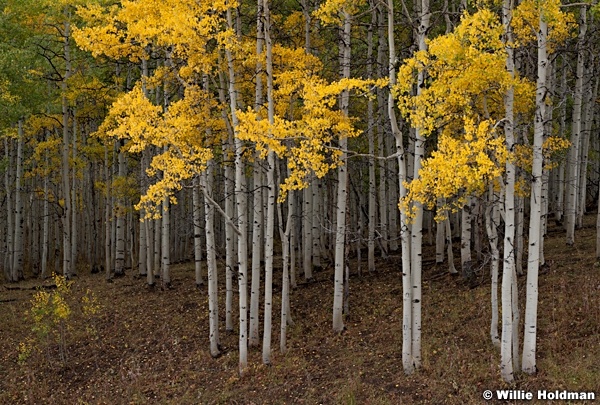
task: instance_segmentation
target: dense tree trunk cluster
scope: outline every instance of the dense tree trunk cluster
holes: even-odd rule
[[[342,334],[350,308],[351,275],[377,271],[377,262],[399,254],[402,316],[393,327],[402,332],[402,366],[407,375],[421,368],[421,325],[423,245],[435,243],[435,265],[473,284],[485,274],[491,276],[491,342],[499,348],[501,378],[512,383],[516,371],[536,373],[538,281],[544,262],[544,238],[550,218],[564,226],[566,244],[573,245],[587,208],[600,206],[600,144],[597,138],[598,57],[590,7],[566,8],[554,0],[519,4],[506,0],[499,11],[460,2],[357,2],[304,0],[300,4],[173,1],[164,6],[145,0],[120,5],[111,12],[62,1],[60,6],[26,1],[4,0],[1,31],[0,92],[4,182],[0,239],[4,277],[12,283],[28,277],[104,272],[107,281],[127,274],[146,279],[147,285],[171,289],[170,265],[193,261],[196,286],[206,286],[210,315],[210,355],[220,356],[219,330],[239,332],[239,371],[243,374],[248,366],[248,347],[257,347],[262,336],[263,363],[271,364],[274,303],[280,302],[280,350],[284,353],[293,310],[288,302],[299,282],[311,283],[323,269],[332,268],[332,330]],[[518,302],[517,276],[527,272],[525,312]],[[482,26],[503,39],[473,35]],[[600,217],[598,213],[598,245],[595,256],[600,257]],[[524,330],[522,347],[518,341],[522,317]],[[492,55],[482,68],[480,54]],[[225,283],[223,298],[218,293],[221,278]]]

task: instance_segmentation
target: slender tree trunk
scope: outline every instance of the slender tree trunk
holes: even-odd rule
[[[504,258],[501,293],[502,317],[501,352],[501,375],[504,381],[510,383],[514,381],[512,358],[513,354],[512,338],[513,334],[513,318],[512,297],[515,254],[514,255],[515,241],[515,190],[516,168],[512,159],[507,159],[506,166],[506,179],[504,208],[505,216],[504,247]],[[513,4],[512,0],[503,0],[502,19],[504,30],[504,40],[507,53],[506,68],[509,74],[514,78],[514,51],[512,47],[512,30],[511,25]],[[504,128],[506,143],[507,151],[513,151],[515,142],[514,137],[514,117],[513,113],[514,95],[514,87],[508,87],[504,98],[505,112]]]
[[[473,207],[473,197],[469,197],[467,203],[462,209],[461,224],[461,265],[463,277],[467,280],[471,279],[473,274],[472,271],[471,242],[472,220],[471,211]]]
[[[5,265],[5,275],[8,281],[16,282],[17,280],[13,278],[13,273],[12,269],[14,264],[13,260],[14,246],[14,217],[14,212],[12,192],[12,168],[14,167],[12,157],[12,141],[8,138],[4,138],[5,150],[5,158],[8,164],[5,173],[6,204],[7,214],[6,250],[8,251],[4,261]]]
[[[225,225],[225,252],[226,278],[225,323],[227,332],[233,332],[233,280],[235,256],[235,241],[234,228],[233,224],[227,221]],[[235,216],[234,209],[235,198],[234,189],[234,170],[231,162],[225,160],[224,165],[224,208],[226,218],[232,218]],[[228,135],[227,141],[222,143],[222,153],[224,157],[229,156],[234,152],[234,131],[230,122],[227,111],[224,107],[221,112],[224,123],[225,122]],[[226,96],[225,92],[226,86],[225,74],[219,73],[219,99],[223,106],[227,104]],[[220,54],[219,60],[223,59]]]
[[[375,243],[376,219],[376,187],[375,154],[375,148],[374,131],[375,127],[374,106],[373,100],[370,96],[367,101],[367,117],[368,123],[367,130],[369,153],[369,170],[368,215],[368,268],[369,274],[375,270]],[[374,25],[377,24],[377,9],[375,5],[375,1],[371,0],[370,5],[372,9],[371,21],[368,27],[367,42],[367,76],[370,80],[374,78],[373,69],[373,33]]]
[[[105,144],[104,151],[105,149],[105,244],[104,242],[105,250],[105,277],[107,281],[112,280],[111,245],[111,228],[112,218],[111,195],[111,190],[109,172],[109,161],[108,148]]]
[[[491,301],[492,315],[490,329],[490,335],[493,345],[499,348],[501,343],[498,328],[498,316],[499,312],[498,299],[498,281],[499,271],[500,253],[498,247],[499,239],[497,229],[499,225],[500,216],[498,208],[499,196],[493,191],[493,187],[490,185],[489,198],[489,203],[485,214],[487,234],[490,246],[492,256],[491,261]]]
[[[79,189],[77,171],[76,165],[74,165],[72,173],[71,197],[72,201],[71,206],[72,207],[71,214],[71,257],[70,259],[73,272],[75,275],[77,271],[77,255],[78,233],[78,227],[79,227],[77,219],[77,196]],[[76,161],[78,152],[77,147],[77,135],[78,123],[75,110],[73,110],[72,144],[72,160]]]
[[[193,206],[193,217],[194,239],[194,252],[195,274],[196,285],[201,286],[205,284],[202,276],[202,239],[201,232],[202,228],[201,219],[201,206],[199,184],[199,179],[196,175],[193,180],[193,188],[192,192]],[[206,210],[209,208],[206,206],[207,202],[205,204],[205,217],[207,214]],[[210,233],[214,240],[214,231]],[[213,222],[214,220],[214,210],[213,212]],[[213,249],[215,248],[213,239]],[[207,249],[208,247],[208,241],[207,243]]]
[[[303,190],[304,204],[303,203],[304,209],[302,225],[303,235],[303,239],[302,243],[303,249],[303,269],[306,281],[312,281],[313,277],[312,270],[312,217],[313,213],[312,194],[311,188],[313,187],[313,182],[311,182],[308,187]]]
[[[452,239],[452,234],[450,220],[450,213],[446,212],[446,218],[444,221],[445,230],[445,234],[447,250],[449,273],[453,275],[459,274],[455,267],[454,262],[453,246]]]
[[[262,190],[262,180],[263,174],[259,162],[259,156],[256,152],[253,173],[254,184],[253,197],[253,213],[252,250],[251,282],[249,328],[249,347],[255,347],[259,345],[259,312],[260,290],[261,254],[262,251],[261,246],[262,242],[261,233],[261,229],[264,221],[263,217]]]
[[[42,249],[41,274],[41,278],[44,279],[48,277],[48,264],[49,242],[49,189],[48,185],[49,181],[47,174],[44,178],[44,190],[43,213],[43,226]],[[49,152],[45,151],[44,156],[45,166],[47,169],[49,164],[48,159],[48,153]]]
[[[125,206],[125,202],[123,198],[119,198],[117,202],[116,213],[116,217],[115,262],[115,276],[120,277],[124,275],[125,261],[125,221],[126,217]],[[122,150],[123,145],[122,141],[118,141],[118,175],[120,179],[124,179],[126,175],[126,165],[124,153]]]
[[[23,120],[21,119],[18,123],[18,130],[17,151],[16,162],[15,185],[15,197],[14,228],[15,234],[14,238],[12,274],[11,281],[17,281],[24,278],[23,275],[23,212],[22,193],[23,159]]]
[[[68,278],[72,277],[73,269],[71,259],[71,200],[69,153],[69,109],[67,97],[67,83],[71,75],[70,46],[70,24],[68,20],[64,24],[64,40],[65,72],[62,83],[62,120],[63,132],[61,164],[62,168],[62,194],[64,203],[62,220],[63,218],[63,275]],[[69,13],[65,9],[65,14]]]
[[[546,79],[548,66],[547,49],[547,42],[548,24],[546,18],[540,16],[539,29],[537,33],[538,49],[537,83],[536,98],[536,109],[534,127],[533,161],[531,190],[529,239],[527,281],[527,288],[523,350],[522,370],[530,375],[536,372],[537,307],[538,303],[538,274],[540,262],[540,245],[544,243],[541,231],[542,209],[542,184],[543,158],[544,124],[546,116]]]
[[[274,235],[275,205],[275,191],[276,187],[275,180],[275,159],[274,152],[270,151],[267,156],[267,162],[268,166],[267,171],[267,202],[265,240],[265,284],[264,317],[263,346],[262,356],[264,364],[271,364],[271,358],[272,315],[272,292]],[[268,0],[263,0],[265,19],[265,24],[264,24],[266,47],[267,95],[269,125],[274,126],[273,72],[271,29],[271,24]],[[286,303],[282,299],[282,308]]]
[[[441,265],[444,261],[445,234],[445,219],[444,221],[438,222],[436,226],[436,265]],[[438,211],[441,206],[441,199],[438,199],[437,203]]]
[[[579,35],[577,45],[577,56],[576,81],[573,98],[573,105],[571,137],[571,144],[568,155],[567,162],[566,196],[565,207],[566,245],[573,245],[575,241],[576,212],[578,192],[579,159],[580,149],[582,106],[585,50],[584,45],[587,29],[587,6],[582,4],[580,14],[581,21],[579,27]]]
[[[214,232],[214,208],[205,197],[205,232],[206,238],[207,260],[208,297],[209,305],[209,330],[210,352],[212,357],[216,357],[220,354],[219,341],[218,316],[218,297],[216,248]],[[213,187],[213,173],[212,164],[209,163],[208,167],[201,176],[202,187],[205,193],[211,194]]]
[[[162,258],[161,265],[161,279],[163,288],[167,289],[171,287],[170,268],[170,264],[171,260],[170,255],[170,216],[171,218],[169,198],[165,197],[162,203],[162,216],[161,239],[162,243],[161,250]]]
[[[342,164],[338,169],[338,183],[336,213],[335,263],[334,270],[334,290],[333,313],[333,330],[339,333],[344,330],[343,313],[344,275],[344,265],[346,238],[346,223],[348,180],[347,153],[347,139],[343,133],[340,140],[341,158]],[[342,66],[342,78],[350,78],[350,38],[351,28],[350,15],[344,10],[344,18],[341,42],[340,42],[343,47],[341,64]],[[340,110],[346,115],[348,115],[349,101],[349,94],[348,90],[344,90],[340,97]]]
[[[421,204],[416,201],[414,209],[416,208],[414,220],[411,231],[412,240],[411,243],[411,269],[412,291],[412,320],[413,324],[412,331],[412,356],[415,369],[419,369],[421,365],[421,282],[422,260],[422,238],[423,208]],[[427,46],[426,41],[427,33],[430,27],[430,13],[429,0],[421,0],[420,22],[418,29],[418,46],[420,51],[427,51]],[[425,140],[419,128],[415,128],[415,141],[414,168],[413,179],[418,179],[421,167],[421,162],[425,154],[424,145]],[[425,86],[425,73],[421,70],[418,74],[417,85],[417,95],[420,94]]]
[[[405,374],[413,374],[415,367],[413,360],[412,331],[413,324],[412,289],[410,235],[410,225],[405,208],[400,208],[401,226],[400,233],[402,253],[402,274],[403,296],[403,314],[402,363]],[[407,191],[404,183],[407,179],[406,158],[401,131],[399,129],[396,119],[393,96],[390,92],[388,95],[388,114],[392,130],[396,144],[396,152],[398,157],[399,175],[399,193],[401,199],[406,197]],[[396,59],[394,36],[394,7],[393,0],[388,0],[387,6],[388,14],[387,22],[388,32],[389,60],[389,78],[391,87],[396,84],[395,58]]]
[[[247,279],[247,204],[246,190],[243,170],[242,151],[243,144],[236,135],[234,138],[235,146],[235,178],[236,212],[238,220],[238,226],[240,233],[238,240],[238,270],[239,292],[239,372],[241,376],[245,373],[247,366]],[[237,97],[236,80],[233,56],[230,48],[225,48],[229,75],[229,89],[231,116],[234,132],[237,132],[238,124],[238,120],[236,112],[238,102]],[[233,28],[232,12],[229,8],[227,11],[227,20],[229,28]]]
[[[259,162],[260,157],[258,152],[256,152],[253,170],[253,205],[251,208],[253,212],[252,247],[251,288],[250,296],[249,335],[249,346],[254,347],[259,346],[259,315],[260,293],[260,280],[262,244],[262,228],[264,220],[263,202],[263,170]],[[259,57],[257,63],[255,74],[256,79],[255,98],[255,110],[258,114],[263,105],[262,74],[263,69],[261,57],[262,57],[265,39],[264,22],[265,5],[263,5],[263,0],[258,0],[257,5],[257,29],[256,52]]]
[[[311,184],[310,190],[312,191],[312,210],[311,221],[312,231],[311,229],[312,247],[311,251],[312,255],[312,268],[320,269],[322,267],[321,258],[321,226],[322,210],[321,187],[321,179],[315,178]]]
[[[580,164],[579,185],[579,191],[577,215],[576,223],[578,228],[583,228],[583,219],[586,212],[587,185],[588,183],[588,164],[590,144],[590,140],[594,118],[595,107],[597,98],[599,78],[596,78],[594,85],[594,62],[595,56],[592,52],[590,58],[587,77],[588,85],[586,93],[585,118],[582,125],[581,154]]]

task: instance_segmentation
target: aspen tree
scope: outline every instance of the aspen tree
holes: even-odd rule
[[[267,193],[268,197],[267,202],[265,240],[265,287],[264,310],[264,324],[262,358],[264,364],[271,364],[271,358],[272,309],[272,293],[274,233],[275,203],[275,158],[274,153],[271,149],[267,156]],[[267,96],[267,101],[268,119],[270,126],[274,125],[273,75],[272,47],[271,30],[271,20],[268,0],[263,0],[264,24],[264,29],[266,49]],[[282,306],[287,305],[282,298]]]
[[[4,260],[4,267],[6,274],[6,278],[10,281],[18,281],[13,279],[13,254],[14,246],[13,242],[14,238],[14,213],[12,191],[12,181],[11,168],[13,167],[12,160],[12,143],[10,139],[6,138],[4,140],[5,154],[5,158],[8,163],[8,167],[5,173],[6,209],[7,211],[6,215],[7,221],[6,246],[7,254]]]
[[[435,244],[436,248],[435,252],[435,257],[436,265],[441,265],[444,261],[445,236],[445,221],[442,223],[437,223],[436,228],[436,240]],[[442,204],[439,200],[437,204],[438,209],[440,209]]]
[[[420,202],[415,202],[414,221],[411,228],[411,266],[413,318],[412,337],[412,356],[414,365],[417,370],[421,367],[421,284],[422,258],[422,237],[423,207]],[[427,51],[426,37],[430,27],[430,10],[429,0],[421,0],[421,5],[417,35],[418,47],[419,51]],[[413,179],[418,179],[421,166],[421,162],[424,156],[424,144],[425,140],[422,131],[419,127],[415,127],[415,139],[414,170]],[[417,80],[417,97],[420,95],[425,85],[425,72],[420,70]]]
[[[539,21],[539,28],[537,32],[537,67],[536,106],[534,126],[533,160],[530,211],[529,245],[528,250],[527,283],[527,297],[526,301],[522,367],[524,372],[531,374],[537,372],[536,363],[537,311],[538,297],[538,275],[540,263],[540,247],[543,243],[543,236],[541,231],[542,209],[542,186],[544,127],[546,115],[547,97],[547,82],[548,60],[547,51],[548,19],[550,14],[546,9],[552,6],[550,0],[540,4]]]
[[[387,260],[388,248],[388,205],[384,202],[388,202],[387,193],[387,179],[385,163],[383,159],[385,156],[385,138],[387,130],[387,120],[393,121],[388,109],[392,108],[389,104],[389,99],[386,99],[383,89],[378,88],[376,91],[377,95],[377,151],[379,159],[377,165],[379,176],[378,199],[379,197],[379,230],[378,234],[379,244],[381,251],[381,257]],[[391,69],[395,69],[396,55],[391,56],[391,52],[395,53],[395,48],[389,47],[390,35],[393,41],[393,5],[388,1],[387,5],[384,3],[379,3],[376,8],[378,15],[378,29],[377,64],[380,68],[380,76],[389,78],[391,83],[392,77]],[[390,53],[385,61],[386,46],[390,49]],[[390,32],[389,19],[392,18],[392,31]],[[396,134],[393,131],[393,126],[390,127],[397,142]],[[406,180],[400,177],[399,182]],[[401,224],[401,236],[402,234],[402,222]],[[387,12],[383,11],[387,8]]]
[[[125,259],[125,201],[123,197],[124,190],[120,190],[120,197],[118,200],[116,208],[116,229],[115,250],[116,248],[115,257],[115,276],[119,277],[124,275]],[[118,179],[124,182],[126,174],[126,165],[122,142],[118,142],[118,158]],[[122,185],[125,183],[119,183]]]
[[[282,242],[282,282],[281,305],[280,330],[280,350],[283,355],[287,352],[287,326],[290,322],[291,318],[289,301],[290,287],[290,267],[293,267],[294,259],[291,253],[291,233],[293,229],[293,222],[292,217],[294,210],[294,205],[295,197],[292,192],[288,197],[287,216],[284,229],[282,218],[282,205],[278,204],[278,215],[280,226],[280,238]]]
[[[49,189],[48,185],[49,181],[49,176],[45,174],[43,183],[44,185],[43,216],[43,225],[42,248],[41,270],[40,277],[44,280],[48,275],[48,264],[49,242]],[[49,152],[45,151],[44,156],[45,166],[48,167],[48,153]]]
[[[504,243],[504,253],[501,300],[502,316],[501,357],[501,375],[505,381],[510,382],[514,381],[512,363],[513,352],[512,354],[513,312],[511,295],[515,263],[514,249],[515,245],[515,192],[516,168],[512,159],[507,159],[505,171],[506,173],[504,209],[505,216]],[[504,35],[504,43],[506,54],[506,70],[511,78],[515,78],[514,65],[513,37],[511,23],[514,4],[511,0],[504,0],[502,10],[502,20]],[[506,142],[506,149],[510,151],[514,150],[514,86],[508,86],[504,98],[505,113],[504,124],[504,134]]]
[[[348,180],[347,165],[347,138],[343,137],[340,141],[340,148],[342,152],[340,159],[342,164],[338,169],[338,185],[336,207],[335,259],[334,270],[334,289],[333,312],[333,330],[339,333],[343,331],[345,327],[343,320],[343,291],[344,281],[343,281],[346,240],[346,224],[347,198],[348,189],[347,184]],[[341,64],[342,68],[342,78],[350,78],[350,37],[351,25],[350,14],[344,10],[343,13],[343,28],[341,42],[343,48]],[[340,109],[347,117],[349,105],[349,90],[344,90],[340,97]]]
[[[367,252],[368,270],[371,274],[375,269],[375,243],[376,221],[376,181],[375,158],[375,150],[374,131],[375,127],[374,102],[370,97],[367,102],[367,131],[369,154],[369,174],[368,209],[368,254]],[[374,1],[370,0],[370,6],[372,10],[371,15],[371,20],[368,26],[367,39],[367,76],[370,80],[374,78],[373,66],[374,62],[373,57],[373,35],[374,27],[377,23],[377,8]]]
[[[411,252],[410,245],[411,241],[410,232],[410,226],[406,210],[401,205],[400,209],[401,217],[401,226],[400,233],[402,253],[402,274],[403,296],[403,316],[402,363],[405,374],[412,374],[416,368],[413,359],[412,332],[413,322],[412,291]],[[391,91],[388,97],[388,114],[396,144],[396,152],[398,156],[399,172],[399,176],[400,198],[405,198],[407,194],[405,184],[407,178],[405,152],[403,143],[402,134],[398,127],[395,110],[395,103]],[[388,7],[387,22],[388,32],[387,32],[389,52],[389,74],[390,88],[396,84],[396,70],[395,68],[396,58],[394,32],[394,9],[393,0],[388,0]]]
[[[247,199],[245,193],[242,154],[243,143],[236,135],[234,138],[235,154],[235,182],[236,204],[236,213],[238,220],[238,226],[240,233],[238,240],[238,264],[239,302],[239,372],[241,376],[245,373],[247,366],[247,334],[248,330],[247,319],[247,216]],[[229,93],[231,113],[231,118],[234,131],[235,133],[238,127],[237,106],[238,105],[236,84],[236,77],[233,56],[231,49],[226,46],[225,51],[227,62],[229,77]],[[227,23],[229,30],[233,30],[233,21],[231,8],[227,8]]]
[[[485,221],[486,229],[492,255],[491,270],[491,304],[492,314],[490,328],[490,335],[493,345],[499,348],[501,343],[498,330],[498,316],[499,312],[498,299],[498,280],[500,260],[500,253],[498,247],[498,228],[500,224],[500,211],[498,206],[500,201],[500,195],[494,191],[494,185],[490,183],[489,198],[489,203],[486,208],[485,217]]]
[[[73,117],[72,122],[72,136],[71,159],[74,163],[72,173],[72,183],[70,197],[72,201],[71,204],[72,208],[71,213],[71,257],[70,259],[74,272],[76,272],[78,245],[78,228],[79,228],[77,219],[78,209],[77,205],[78,185],[78,171],[77,166],[78,152],[77,143],[78,145],[77,137],[78,127],[77,112],[75,107],[72,112]]]
[[[303,191],[303,202],[304,200],[303,208],[302,224],[303,238],[302,244],[303,252],[303,259],[302,259],[304,275],[306,281],[313,281],[312,266],[312,250],[313,246],[312,242],[312,227],[313,205],[312,198],[313,194],[310,189],[313,183],[311,182]]]
[[[590,140],[594,118],[595,106],[595,102],[597,99],[599,78],[594,79],[594,69],[596,65],[595,61],[596,57],[594,53],[591,53],[587,68],[586,81],[587,90],[583,92],[586,94],[585,107],[582,116],[582,130],[580,168],[579,181],[579,192],[576,219],[576,224],[578,228],[582,228],[584,215],[586,212],[586,203],[588,179],[588,168],[590,145]]]
[[[472,271],[471,266],[472,266],[471,247],[472,219],[472,211],[474,207],[473,200],[472,198],[468,198],[466,203],[461,212],[461,266],[464,279],[471,279],[472,275]]]
[[[192,190],[193,206],[194,252],[195,277],[197,286],[202,286],[204,282],[202,275],[202,249],[201,242],[202,244],[201,231],[200,192],[200,188],[198,176],[193,178],[193,188]],[[205,204],[205,215],[208,208]],[[209,246],[209,242],[207,242],[207,247]]]
[[[61,83],[62,99],[62,123],[63,137],[61,169],[62,169],[62,195],[64,203],[63,212],[63,273],[64,277],[69,278],[73,275],[73,264],[71,260],[71,197],[69,161],[69,107],[66,93],[68,89],[68,81],[71,75],[70,41],[71,31],[68,6],[65,6],[63,13],[65,17],[62,34],[64,43],[63,48],[65,63],[65,71],[63,79]]]
[[[249,332],[249,344],[252,348],[259,345],[259,312],[260,290],[260,278],[262,243],[261,233],[264,221],[264,214],[262,201],[263,195],[263,174],[262,168],[258,161],[258,153],[256,153],[253,171],[253,200],[252,209],[253,213],[252,246],[251,286],[250,297]],[[263,68],[261,59],[266,35],[264,28],[265,23],[263,19],[265,11],[265,7],[262,0],[258,0],[257,5],[256,49],[257,61],[256,70],[255,109],[257,113],[263,104],[262,73]]]
[[[13,241],[13,262],[11,268],[11,281],[18,281],[24,278],[23,271],[23,209],[22,196],[23,158],[23,118],[18,123],[17,153],[16,158],[15,181],[15,201],[14,224],[15,235]]]
[[[217,278],[216,246],[214,234],[214,213],[215,209],[208,199],[211,195],[214,176],[212,166],[210,164],[201,176],[202,188],[206,196],[205,199],[205,226],[207,257],[207,276],[208,290],[209,312],[209,329],[210,351],[212,357],[216,357],[220,354],[219,341],[218,314],[218,304],[217,295],[218,291]]]
[[[580,15],[579,34],[577,42],[577,55],[576,80],[573,98],[572,124],[571,131],[570,146],[567,160],[565,211],[566,242],[568,246],[575,244],[575,232],[577,204],[581,203],[578,199],[579,171],[579,162],[581,130],[584,69],[585,58],[584,43],[586,39],[587,27],[587,7],[584,3],[580,8]]]

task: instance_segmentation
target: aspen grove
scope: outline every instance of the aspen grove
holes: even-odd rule
[[[244,377],[252,365],[248,353],[261,350],[263,364],[274,364],[272,352],[286,353],[295,314],[290,298],[300,284],[310,284],[318,273],[330,270],[331,329],[322,334],[343,334],[349,327],[353,277],[376,272],[379,263],[394,261],[401,275],[390,288],[396,291],[398,315],[388,327],[396,331],[404,374],[419,373],[423,366],[422,309],[428,304],[422,277],[425,266],[439,266],[451,277],[473,284],[483,273],[491,290],[480,306],[491,306],[488,343],[498,349],[491,365],[505,383],[514,383],[517,373],[535,374],[538,336],[538,285],[546,266],[544,241],[550,221],[556,221],[568,246],[577,246],[576,231],[583,226],[584,215],[600,206],[600,138],[598,134],[599,47],[595,3],[553,0],[491,1],[259,0],[0,0],[0,127],[3,179],[0,245],[4,278],[11,283],[58,274],[71,281],[90,273],[102,273],[107,283],[122,276],[140,278],[148,288],[162,289],[178,299],[170,277],[174,263],[194,263],[189,282],[203,289],[208,304],[209,334],[203,342],[216,363],[223,354],[222,333],[237,333],[237,372]],[[517,278],[526,277],[525,302],[520,303]],[[598,209],[596,258],[600,259],[600,213]],[[424,248],[431,245],[436,257],[426,257]]]

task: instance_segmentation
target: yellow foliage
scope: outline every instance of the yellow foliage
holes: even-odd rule
[[[253,141],[262,158],[271,150],[280,157],[287,157],[290,174],[282,186],[279,200],[283,202],[289,190],[300,189],[307,186],[306,179],[312,175],[321,178],[341,164],[340,157],[342,152],[331,144],[334,140],[345,137],[356,137],[361,133],[353,125],[354,120],[335,108],[339,95],[344,91],[358,91],[366,94],[371,86],[383,86],[388,83],[384,80],[377,81],[358,79],[345,79],[329,83],[307,72],[303,77],[284,75],[278,78],[282,84],[280,91],[288,95],[284,100],[296,92],[300,102],[294,114],[294,119],[286,119],[277,114],[272,125],[253,110],[239,111],[238,137],[243,140]]]
[[[501,38],[503,30],[497,16],[489,10],[483,9],[472,15],[465,13],[460,24],[453,32],[436,38],[430,41],[428,51],[419,51],[412,58],[405,60],[398,73],[398,84],[392,89],[398,100],[398,106],[414,127],[419,128],[425,136],[441,128],[448,134],[461,132],[463,114],[498,120],[504,117],[504,107],[503,98],[507,88],[513,86],[515,93],[515,114],[532,112],[534,96],[534,84],[519,77],[512,79],[505,68],[506,53]],[[420,96],[414,96],[413,89],[416,85],[417,75],[420,71],[425,71],[428,77],[426,87],[422,88]]]
[[[568,13],[561,10],[561,4],[559,0],[524,0],[514,9],[512,24],[516,46],[522,46],[536,42],[539,25],[540,16],[545,19],[548,24],[548,52],[552,53],[556,48],[575,35],[575,30],[577,25],[574,17],[572,13]]]
[[[566,157],[566,153],[571,145],[569,140],[559,136],[550,136],[544,140],[542,148],[544,160],[544,170],[552,170]],[[530,174],[532,170],[533,156],[533,148],[529,145],[516,144],[515,147],[514,157],[516,165]]]
[[[408,190],[408,196],[400,202],[400,208],[406,210],[410,217],[412,212],[411,203],[418,202],[429,209],[433,209],[440,198],[445,199],[446,204],[437,211],[440,213],[454,211],[461,208],[469,195],[481,195],[486,191],[489,182],[503,176],[507,154],[503,137],[499,137],[489,120],[476,123],[470,118],[464,117],[464,136],[459,138],[444,134],[440,135],[438,142],[438,149],[432,153],[431,157],[423,160],[419,176],[406,186]],[[444,219],[439,215],[438,220]]]
[[[350,15],[354,15],[359,11],[360,7],[365,4],[365,0],[327,0],[321,4],[317,10],[313,13],[315,17],[320,19],[327,24],[339,24],[341,21],[341,13],[345,12]]]

